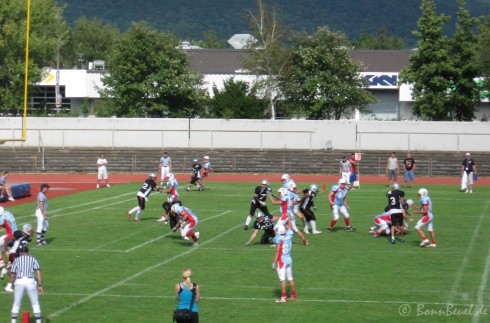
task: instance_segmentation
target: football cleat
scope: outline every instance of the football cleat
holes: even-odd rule
[[[194,242],[192,246],[195,247],[199,247],[199,243],[198,242]]]
[[[316,234],[321,234],[322,232],[323,231],[316,230],[311,233]]]
[[[396,244],[396,241],[393,237],[391,240],[391,244]]]
[[[134,221],[140,221],[140,219],[139,218],[135,218]]]
[[[282,297],[278,299],[277,298],[276,303],[285,303],[287,302],[287,298],[283,297]]]
[[[8,292],[14,292],[14,291],[11,284],[9,282],[5,288],[5,291]]]
[[[200,236],[200,232],[195,232],[195,235],[198,240]]]
[[[425,240],[421,241],[420,246],[425,246],[429,244],[430,243],[428,239],[423,239]]]
[[[355,232],[356,231],[355,228],[354,228],[350,226],[348,227],[346,227],[346,231],[349,232]]]
[[[436,244],[434,243],[430,243],[432,244],[427,245],[427,247],[434,248],[436,248]]]
[[[328,230],[331,234],[332,233],[334,232],[334,229],[329,227]]]
[[[248,224],[247,226],[246,224],[244,227],[244,230],[248,230],[249,228]]]

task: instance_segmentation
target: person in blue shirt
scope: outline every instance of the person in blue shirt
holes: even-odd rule
[[[200,298],[200,289],[198,284],[192,283],[191,279],[192,275],[191,269],[185,268],[182,273],[183,282],[176,284],[175,288],[176,298],[178,302],[177,310],[192,310],[191,319],[186,321],[178,321],[178,323],[199,323],[198,305]]]

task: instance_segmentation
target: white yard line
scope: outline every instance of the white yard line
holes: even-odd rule
[[[199,249],[199,247],[192,247],[190,245],[188,250],[154,265],[142,270],[137,273],[126,278],[118,282],[96,292],[92,294],[86,296],[80,300],[69,305],[60,310],[48,315],[48,319],[51,319],[60,315],[68,311],[74,307],[80,305],[89,301],[96,297],[100,296],[106,292],[112,289],[122,285],[142,275],[168,263],[172,262],[177,259],[184,257],[193,252]],[[201,244],[203,246],[213,242],[237,229],[243,225],[241,224],[227,230],[216,236],[208,240]],[[215,218],[216,216],[212,217]]]
[[[482,227],[482,223],[484,219],[487,214],[488,207],[490,202],[487,202],[482,213],[478,216],[478,222],[474,224],[474,230],[471,236],[470,241],[466,250],[461,264],[456,274],[452,287],[450,291],[448,300],[447,304],[452,304],[457,293],[466,268],[470,259],[470,255],[472,254],[474,246],[476,242],[480,235],[480,228]]]
[[[490,272],[490,248],[487,256],[484,268],[485,268],[482,274],[480,286],[478,291],[476,308],[477,307],[478,308],[482,306],[484,306],[484,298],[486,287],[487,285]],[[472,323],[478,323],[480,319],[480,315],[474,315],[473,318]]]

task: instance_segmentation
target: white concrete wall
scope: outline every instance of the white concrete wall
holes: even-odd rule
[[[339,121],[281,120],[234,120],[212,119],[137,119],[115,118],[42,118],[28,117],[27,122],[27,135],[25,141],[8,141],[3,145],[15,147],[91,147],[130,148],[134,147],[149,148],[191,148],[214,149],[234,148],[241,149],[325,149],[330,145],[335,149],[362,150],[415,150],[442,151],[490,151],[490,123],[484,122],[461,123],[457,122],[385,121],[364,121],[344,120]],[[22,118],[0,118],[0,140],[22,139]]]

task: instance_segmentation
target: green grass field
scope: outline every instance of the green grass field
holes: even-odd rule
[[[336,233],[328,233],[326,229],[331,218],[325,192],[317,197],[317,218],[322,234],[308,236],[310,244],[305,247],[297,237],[293,246],[293,269],[299,301],[276,305],[275,300],[279,295],[279,284],[276,273],[271,268],[275,248],[257,243],[250,246],[243,246],[252,232],[242,230],[255,183],[209,183],[207,191],[181,192],[182,201],[199,216],[198,230],[201,234],[200,247],[196,248],[156,220],[160,217],[164,194],[152,193],[141,222],[127,221],[125,212],[137,204],[135,195],[141,183],[132,183],[50,199],[48,245],[41,247],[31,245],[31,253],[37,257],[43,269],[45,294],[40,298],[43,315],[50,322],[171,322],[171,314],[175,307],[174,286],[180,279],[182,269],[189,266],[193,271],[193,280],[201,285],[200,322],[490,322],[490,298],[488,282],[490,274],[490,238],[487,231],[490,227],[490,187],[476,187],[474,194],[459,193],[456,187],[432,185],[427,187],[433,202],[438,248],[432,249],[419,247],[420,238],[413,229],[413,221],[405,243],[390,244],[386,238],[373,239],[368,233],[374,216],[382,212],[386,203],[385,186],[364,184],[360,190],[349,193],[352,224],[358,231],[353,233],[343,231],[343,221],[338,221]],[[28,222],[34,224],[34,203],[27,203],[8,208],[16,217],[19,225]],[[0,307],[4,323],[8,321],[13,297],[2,290]],[[415,199],[416,188],[406,190],[407,197]],[[21,310],[31,310],[27,295]],[[272,183],[273,188],[279,188],[279,183]],[[307,187],[310,183],[302,183],[299,187]],[[276,207],[270,207],[277,214]]]

